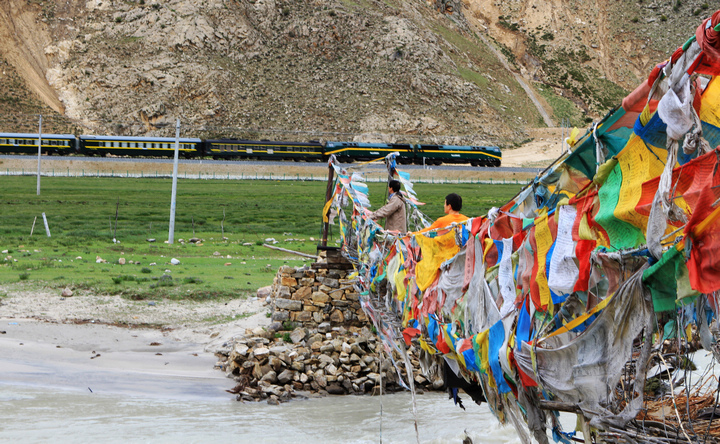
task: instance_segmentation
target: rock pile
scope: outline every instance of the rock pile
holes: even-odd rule
[[[354,290],[349,280],[345,279],[347,272],[343,270],[316,270],[304,268],[297,269],[287,266],[282,266],[274,280],[272,299],[273,308],[272,321],[277,322],[291,321],[307,327],[316,327],[323,323],[327,323],[331,326],[365,326],[368,320],[362,309],[358,300],[359,296]]]
[[[237,340],[217,365],[238,383],[230,392],[236,394],[238,401],[266,401],[272,405],[287,401],[296,396],[312,396],[356,394],[379,394],[381,379],[384,392],[393,392],[401,389],[393,366],[387,358],[381,359],[377,352],[382,346],[368,327],[330,328],[327,322],[314,329],[299,327],[289,331],[275,333],[261,328],[255,329],[244,338]],[[442,380],[428,381],[415,370],[414,379],[420,390],[425,386],[430,389],[442,388]],[[419,362],[413,356],[411,360],[414,368],[419,369]]]
[[[220,360],[216,367],[223,370],[238,383],[230,392],[236,394],[239,401],[266,401],[271,404],[285,402],[296,396],[311,396],[355,394],[378,394],[382,383],[383,392],[393,392],[401,389],[396,371],[386,355],[379,356],[382,345],[373,332],[359,303],[358,296],[349,284],[344,270],[296,268],[285,266],[279,269],[268,298],[273,322],[267,329],[261,327],[247,331],[244,337],[235,340],[217,353]],[[416,353],[411,347],[409,354],[413,368],[413,378],[418,390],[443,388],[443,381],[435,365],[430,365],[429,377],[422,375]],[[267,287],[257,292],[264,297]],[[403,379],[408,380],[402,368]]]

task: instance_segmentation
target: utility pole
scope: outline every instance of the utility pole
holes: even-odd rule
[[[37,195],[40,196],[41,184],[41,162],[42,128],[42,115],[39,115],[38,143],[38,156],[37,179]]]
[[[173,173],[170,217],[169,230],[169,235],[168,244],[174,244],[174,233],[175,221],[176,205],[177,183],[178,166],[179,156],[179,144],[180,122],[179,117],[176,122],[175,148],[174,153]]]

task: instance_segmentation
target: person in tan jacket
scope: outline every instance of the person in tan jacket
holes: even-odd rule
[[[403,233],[407,231],[406,226],[406,213],[405,202],[400,192],[401,183],[396,180],[391,180],[388,185],[388,203],[374,212],[368,214],[373,221],[382,218],[386,218],[385,229],[386,231]]]

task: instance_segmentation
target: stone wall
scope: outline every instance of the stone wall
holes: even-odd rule
[[[307,268],[296,269],[288,266],[283,266],[279,270],[273,284],[271,293],[272,315],[272,321],[282,323],[288,321],[295,323],[295,325],[313,328],[325,323],[332,327],[341,326],[347,327],[354,326],[360,327],[368,324],[368,319],[362,310],[358,299],[359,295],[355,291],[350,281],[346,279],[347,271],[339,269],[320,269],[316,270]]]

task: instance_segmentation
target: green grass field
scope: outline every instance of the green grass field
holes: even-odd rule
[[[133,299],[184,298],[202,299],[240,296],[253,293],[259,287],[271,284],[278,267],[284,264],[298,266],[313,260],[268,249],[260,245],[268,238],[276,238],[278,247],[314,254],[321,231],[321,216],[326,186],[323,182],[273,181],[217,181],[180,180],[178,186],[174,245],[167,244],[169,224],[171,189],[171,179],[73,178],[42,178],[41,196],[36,196],[36,178],[11,176],[0,179],[3,191],[0,197],[0,250],[7,251],[0,256],[0,285],[21,282],[54,288],[88,289],[96,293],[120,294]],[[501,205],[520,191],[518,185],[418,184],[415,188],[420,199],[428,203],[423,210],[432,219],[441,216],[444,196],[452,191],[461,194],[464,200],[463,213],[469,216],[485,214],[490,207]],[[371,183],[370,193],[373,209],[383,204],[386,191],[384,184]],[[44,211],[52,237],[46,236],[42,215]],[[203,240],[197,244],[187,242],[192,236]],[[181,260],[179,265],[170,265],[172,257]],[[98,257],[107,262],[96,263]],[[123,257],[126,265],[118,264]],[[34,232],[30,235],[36,217]]]

